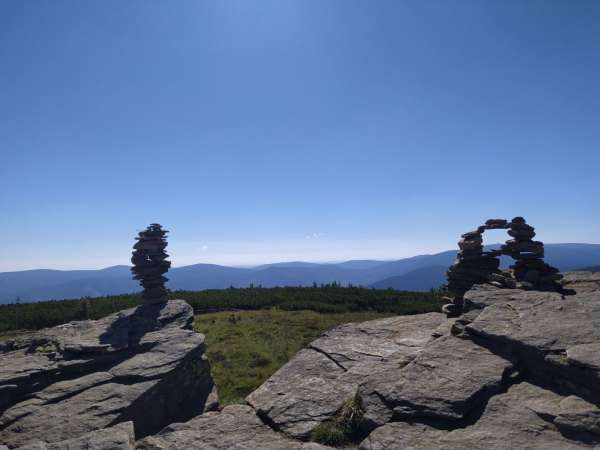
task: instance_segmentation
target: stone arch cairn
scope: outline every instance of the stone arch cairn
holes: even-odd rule
[[[544,252],[544,242],[532,240],[536,233],[533,227],[527,224],[523,217],[515,217],[509,222],[503,219],[492,219],[488,220],[476,230],[465,233],[458,243],[459,249],[458,258],[446,273],[448,282],[446,288],[453,297],[445,297],[452,302],[443,307],[444,312],[450,317],[455,317],[470,309],[463,296],[473,285],[487,283],[503,288],[518,288],[528,290],[553,291],[562,292],[562,287],[559,282],[562,278],[559,270],[543,262]],[[488,229],[506,229],[512,238],[497,250],[483,251],[483,243],[482,234]],[[501,255],[511,256],[516,261],[508,271],[499,269]]]
[[[139,280],[144,289],[142,295],[145,304],[157,304],[166,303],[168,299],[168,292],[164,284],[168,279],[164,275],[170,268],[172,262],[165,260],[169,256],[165,251],[167,244],[166,235],[168,231],[163,229],[160,224],[154,223],[148,226],[144,231],[139,232],[132,256],[131,261],[133,264],[132,270],[133,278]]]

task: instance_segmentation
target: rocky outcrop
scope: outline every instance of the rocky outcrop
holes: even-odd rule
[[[393,372],[411,362],[423,347],[433,340],[436,332],[447,321],[440,312],[420,315],[389,318],[340,326],[326,333],[297,355],[247,398],[248,403],[255,408],[258,414],[277,429],[296,438],[309,439],[312,431],[320,424],[333,417],[346,401],[353,398],[359,385],[368,375],[380,372]]]
[[[600,357],[600,290],[595,288],[596,278],[584,275],[567,275],[564,282],[577,293],[567,296],[557,292],[500,288],[489,284],[476,286],[464,295],[471,309],[456,319],[445,319],[439,314],[398,317],[338,327],[315,341],[248,397],[248,402],[263,420],[277,431],[304,440],[311,440],[316,427],[335,418],[346,401],[351,398],[361,408],[362,450],[405,449],[504,449],[509,448],[554,449],[600,448]]]
[[[412,364],[399,371],[400,380],[390,381],[372,379],[359,388],[367,415],[374,409],[380,412],[374,425],[381,425],[369,434],[360,445],[360,450],[410,449],[504,449],[508,448],[551,449],[600,448],[600,371],[600,290],[595,289],[596,276],[582,274],[568,274],[564,283],[577,294],[566,296],[553,292],[527,291],[519,289],[501,289],[488,285],[476,286],[464,296],[473,309],[455,320],[450,336],[441,338],[425,347]],[[465,355],[465,344],[488,352],[488,363],[480,355],[460,363],[429,364],[427,373],[413,379],[415,383],[404,383],[402,374],[421,359],[427,360],[428,352],[445,341],[454,348],[448,348],[447,360]],[[451,399],[438,393],[443,385],[460,386],[465,390],[474,384],[491,386],[484,376],[485,372],[495,388],[479,394],[479,405],[467,399],[469,394]],[[433,408],[421,409],[419,416],[414,415],[415,397],[421,405],[434,399],[440,401]],[[502,363],[512,366],[512,374],[501,377]],[[460,414],[448,414],[456,400],[461,407]],[[426,387],[415,394],[415,386],[422,384]],[[461,373],[473,370],[472,374],[461,379]],[[407,404],[411,414],[405,414]]]
[[[341,417],[350,399],[358,428],[353,436],[359,450],[423,450],[587,449],[600,448],[600,291],[595,274],[568,274],[562,282],[576,293],[566,296],[558,292],[501,288],[488,284],[475,286],[463,295],[470,309],[452,320],[439,313],[397,317],[340,326],[326,333],[303,350],[247,398],[248,405],[229,405],[221,411],[200,413],[209,405],[212,386],[203,358],[203,339],[189,330],[191,311],[176,301],[159,308],[147,304],[133,321],[133,310],[103,321],[77,323],[55,328],[4,346],[0,370],[0,390],[5,406],[0,421],[0,439],[7,437],[10,448],[27,443],[29,449],[103,449],[136,450],[197,449],[323,450],[329,448],[310,441]],[[144,324],[141,334],[127,324]],[[179,416],[170,407],[175,404],[183,411]],[[132,444],[131,425],[139,441]],[[164,429],[153,415],[160,413]],[[192,414],[192,402],[198,409]]]
[[[96,321],[73,322],[38,332],[21,339],[4,342],[0,348],[0,442],[12,448],[39,441],[51,444],[83,436],[87,433],[129,421],[133,422],[136,437],[142,437],[159,431],[168,424],[189,419],[216,405],[216,393],[206,358],[204,336],[192,330],[193,310],[185,301],[175,300],[157,305],[145,305],[118,313]]]
[[[494,302],[485,308],[466,326],[466,330],[479,344],[503,353],[510,353],[519,359],[532,375],[562,386],[579,394],[596,400],[600,398],[600,291],[585,292],[565,297],[552,293],[529,292],[518,290],[509,290],[499,293],[496,289],[483,287],[469,293],[468,297],[474,300],[489,298],[497,298]]]

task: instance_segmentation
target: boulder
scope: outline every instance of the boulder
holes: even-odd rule
[[[216,406],[216,392],[205,355],[205,337],[192,331],[193,309],[181,299],[159,305],[146,305],[120,312],[96,321],[73,322],[53,328],[39,331],[24,338],[5,342],[0,350],[0,441],[13,448],[35,441],[54,443],[83,436],[87,433],[128,421],[133,421],[136,438],[155,433],[172,422],[186,420]]]
[[[136,444],[136,450],[255,450],[326,450],[332,448],[314,443],[305,443],[291,440],[273,430],[259,419],[251,407],[244,405],[229,405],[219,412],[210,412],[197,417],[185,423],[178,423],[170,425],[154,436],[147,437]]]
[[[307,439],[319,424],[333,417],[347,400],[353,398],[359,384],[370,374],[388,370],[393,371],[406,365],[433,339],[437,330],[448,322],[442,313],[431,313],[419,315],[394,317],[359,323],[343,325],[328,332],[299,353],[255,391],[247,397],[247,402],[267,421],[283,432],[297,438]]]

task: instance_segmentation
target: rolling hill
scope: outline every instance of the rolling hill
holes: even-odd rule
[[[413,270],[405,274],[390,277],[372,284],[371,287],[378,289],[390,289],[412,291],[426,291],[432,288],[441,286],[446,282],[445,273],[448,268],[447,266],[429,266]]]

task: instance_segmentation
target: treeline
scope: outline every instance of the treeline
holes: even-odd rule
[[[390,312],[400,314],[415,314],[440,310],[442,303],[440,291],[422,292],[412,292],[388,290],[378,290],[359,287],[343,287],[337,284],[310,287],[285,287],[267,288],[257,287],[196,291],[172,291],[170,297],[185,300],[199,313],[230,309],[235,310],[252,310],[276,307],[286,310],[311,310],[323,313],[330,313],[354,311],[367,311]],[[140,294],[129,294],[102,297],[46,301],[31,303],[0,305],[0,333],[17,329],[37,329],[53,326],[75,320],[97,319],[117,311],[139,305],[142,301]]]
[[[71,321],[101,318],[114,312],[138,305],[142,302],[140,294],[128,294],[103,297],[44,301],[32,303],[10,304],[0,305],[0,333],[17,329],[33,330],[57,325]]]

